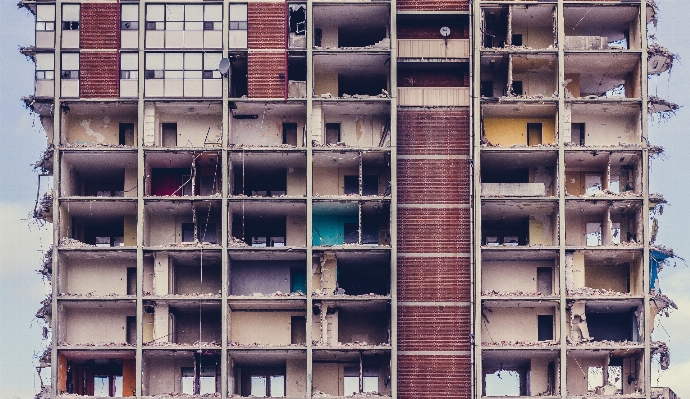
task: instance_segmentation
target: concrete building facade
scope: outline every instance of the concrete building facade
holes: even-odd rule
[[[54,291],[36,315],[46,320],[52,343],[41,359],[43,396],[154,397],[190,396],[460,398],[507,396],[670,398],[672,390],[652,389],[651,365],[654,358],[668,367],[668,348],[650,338],[656,316],[675,304],[659,292],[657,273],[673,251],[654,246],[654,216],[665,201],[648,190],[648,163],[660,151],[647,141],[648,114],[671,114],[678,106],[647,95],[647,76],[668,71],[676,57],[663,47],[648,43],[647,25],[656,23],[656,5],[650,1],[497,1],[437,0],[431,1],[21,0],[36,19],[36,45],[20,49],[36,63],[35,92],[24,101],[40,117],[49,146],[35,167],[53,179],[51,192],[36,204],[35,217],[52,223],[54,244],[41,271]]]

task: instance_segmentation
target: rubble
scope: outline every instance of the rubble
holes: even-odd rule
[[[658,293],[650,298],[650,302],[653,302],[653,305],[656,309],[656,313],[663,313],[667,317],[669,317],[671,311],[670,308],[678,310],[678,307],[673,300],[671,300],[668,296]]]
[[[50,192],[46,192],[42,198],[36,201],[31,217],[38,222],[40,226],[43,226],[49,217],[52,212],[53,201],[53,197]]]
[[[386,349],[392,348],[390,343],[378,344],[370,344],[365,341],[355,341],[351,343],[344,343],[338,342],[333,344],[329,344],[318,341],[312,341],[313,346],[318,347],[325,348],[323,347],[332,348],[349,348],[368,347]]]
[[[62,249],[69,248],[88,248],[95,247],[95,245],[87,244],[78,240],[71,238],[65,237],[61,237],[63,238],[60,238],[58,247]]]
[[[228,346],[232,347],[241,348],[264,348],[262,347],[271,348],[277,347],[284,348],[302,348],[306,345],[302,344],[263,344],[259,342],[249,343],[242,343],[235,341],[228,342]]]
[[[52,243],[48,250],[44,253],[43,258],[42,264],[40,268],[36,270],[42,277],[43,281],[52,281],[52,272],[53,268],[52,261],[53,248]]]
[[[35,315],[36,318],[43,319],[49,326],[52,318],[52,293],[47,294],[45,299],[40,302],[41,306]]]
[[[255,292],[250,295],[230,295],[229,297],[233,299],[250,298],[260,298],[291,297],[304,298],[306,294],[299,292],[284,293],[280,291],[275,291],[277,292],[267,294]]]
[[[530,341],[501,341],[497,342],[483,342],[481,346],[488,347],[553,347],[559,344],[557,341],[538,341],[534,342]]]
[[[675,115],[676,111],[682,107],[679,105],[671,102],[657,96],[650,95],[648,98],[648,113],[653,114],[659,114],[659,119],[668,119]]]
[[[228,246],[231,247],[249,247],[249,246],[245,241],[240,239],[233,236],[230,236],[228,242]]]
[[[68,343],[62,341],[58,342],[58,347],[70,347],[74,348],[91,347],[133,347],[137,345],[124,342],[119,343],[115,342],[106,342],[84,343]]]
[[[357,393],[352,395],[344,396],[334,396],[315,389],[312,393],[312,397],[325,398],[335,397],[342,398],[367,398],[378,397],[376,398],[385,397],[391,397],[391,395],[387,395],[381,394],[377,392],[369,392]]]
[[[660,366],[662,370],[667,370],[670,365],[670,351],[666,343],[659,341],[655,341],[651,343],[651,354],[654,355],[659,354],[659,360]]]
[[[648,46],[647,52],[648,56],[648,74],[657,75],[666,71],[670,73],[673,66],[673,62],[679,58],[678,56],[666,48],[658,44],[655,43]]]
[[[151,347],[185,347],[189,346],[205,348],[218,348],[222,345],[218,342],[214,341],[207,342],[203,342],[197,341],[192,344],[179,343],[164,341],[151,341],[149,342],[145,342],[141,345]]]
[[[492,297],[541,297],[546,295],[539,292],[529,292],[517,291],[509,292],[492,290],[490,291],[483,291],[481,296]]]
[[[136,298],[136,295],[126,295],[115,293],[97,295],[91,292],[84,294],[60,293],[57,297],[64,298],[109,298],[118,299],[116,298],[129,299]]]
[[[568,339],[568,344],[572,346],[583,347],[589,347],[608,346],[612,347],[625,346],[629,346],[642,347],[645,345],[641,342],[637,342],[625,340],[626,341],[615,341],[603,340],[599,341],[591,340],[587,341],[573,342]]]
[[[34,170],[39,169],[44,173],[49,173],[52,168],[52,161],[55,149],[53,144],[50,144],[42,154],[38,161],[34,162],[33,168]]]
[[[627,297],[631,296],[631,294],[620,292],[604,289],[597,289],[586,287],[574,289],[566,289],[567,296],[580,297],[600,296],[613,297]]]

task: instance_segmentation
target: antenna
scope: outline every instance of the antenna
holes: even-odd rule
[[[447,38],[450,34],[451,32],[449,28],[444,26],[440,30],[440,34],[445,38]]]
[[[227,75],[230,69],[230,61],[226,58],[222,58],[219,63],[218,71],[225,77],[227,77]]]

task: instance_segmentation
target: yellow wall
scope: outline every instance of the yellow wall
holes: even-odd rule
[[[131,246],[133,247],[137,245],[137,239],[136,235],[137,229],[137,223],[136,216],[124,216],[124,246]]]
[[[232,316],[230,336],[230,340],[244,344],[259,343],[263,345],[289,345],[291,342],[291,316],[304,316],[304,312],[267,312],[233,311]]]
[[[334,97],[338,97],[338,74],[334,72],[332,73],[325,73],[315,73],[314,90],[315,94],[317,95],[329,93]]]
[[[595,266],[585,266],[585,283],[587,287],[597,289],[604,289],[624,293],[628,293],[627,284],[629,276],[628,268],[625,266],[603,265],[599,265]]]
[[[499,144],[505,146],[519,145],[523,146],[527,146],[527,123],[542,123],[542,140],[543,144],[550,144],[555,142],[554,118],[532,118],[528,119],[520,118],[484,118],[484,133],[487,139],[490,143],[495,145]]]

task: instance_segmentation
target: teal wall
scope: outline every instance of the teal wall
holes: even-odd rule
[[[358,215],[356,211],[354,213],[337,215],[331,215],[313,214],[313,239],[312,246],[333,245],[339,245],[344,243],[344,223],[358,223]]]

